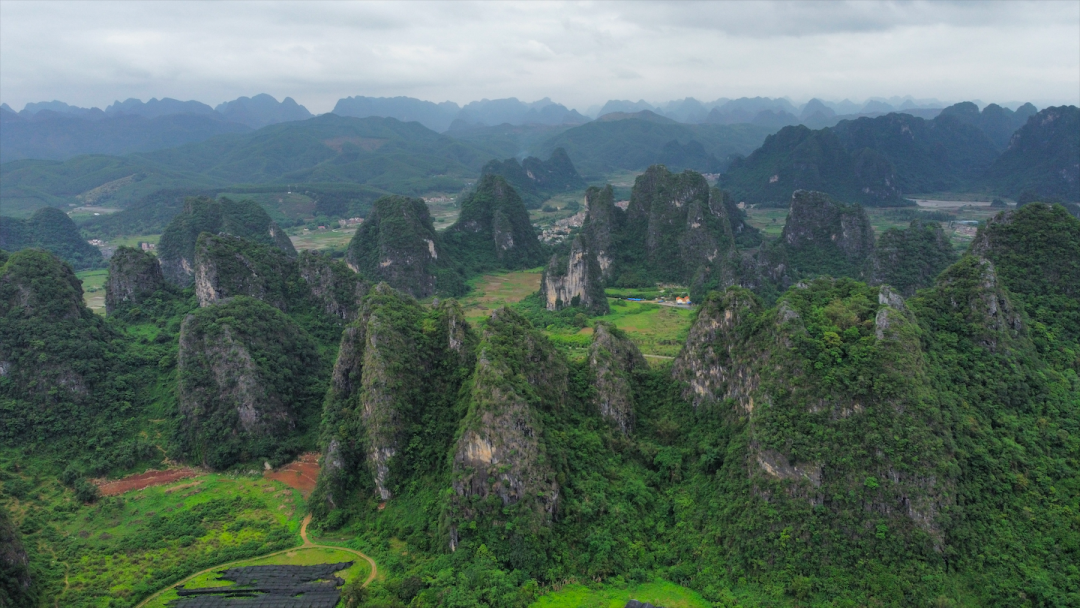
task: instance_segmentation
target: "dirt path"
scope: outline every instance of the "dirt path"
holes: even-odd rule
[[[299,547],[295,547],[258,556],[254,556],[214,566],[195,573],[174,584],[161,589],[138,604],[135,608],[142,608],[166,591],[177,586],[182,585],[199,576],[216,570],[252,560],[275,556],[299,549],[317,548],[332,549],[352,553],[367,561],[371,567],[371,572],[362,586],[366,587],[374,580],[377,574],[377,565],[373,559],[360,551],[344,547],[329,545],[323,545],[311,542],[307,534],[307,529],[312,517],[309,513],[302,522],[300,533],[303,544]]]

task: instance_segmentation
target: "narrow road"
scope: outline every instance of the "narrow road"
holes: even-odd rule
[[[368,562],[371,567],[371,572],[362,586],[366,587],[377,577],[377,566],[375,561],[370,557],[359,551],[344,547],[317,544],[310,541],[307,534],[307,529],[312,517],[309,513],[302,522],[300,533],[303,544],[299,547],[295,547],[258,556],[254,556],[222,564],[197,572],[174,584],[160,590],[139,603],[135,608],[142,608],[166,591],[177,586],[182,585],[197,577],[206,573],[245,562],[283,554],[300,549],[319,548],[338,550],[355,554]]]

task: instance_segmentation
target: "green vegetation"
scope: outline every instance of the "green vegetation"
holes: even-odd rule
[[[15,251],[31,248],[43,249],[55,254],[79,270],[102,267],[104,263],[101,252],[82,238],[76,225],[63,211],[50,207],[45,207],[35,212],[29,219],[23,220],[10,217],[0,216],[0,250]]]
[[[475,189],[460,202],[460,211],[457,221],[441,234],[444,255],[449,253],[467,276],[497,269],[517,270],[538,265],[543,261],[545,252],[537,238],[524,203],[513,187],[499,175],[485,175],[477,184]]]
[[[85,270],[76,273],[76,277],[80,280],[83,288],[84,302],[87,307],[96,314],[105,315],[105,283],[108,276],[108,270],[99,269],[97,270]]]
[[[593,121],[555,135],[539,146],[537,151],[543,155],[550,155],[558,148],[563,148],[583,176],[591,182],[598,176],[621,170],[628,171],[640,171],[651,165],[668,161],[696,161],[689,164],[673,164],[672,169],[689,169],[703,171],[716,170],[716,162],[721,162],[736,154],[746,155],[758,147],[774,128],[745,124],[735,125],[679,124],[672,121],[660,122],[645,120],[635,116],[620,120]],[[696,144],[701,146],[701,153],[674,155],[664,147],[674,143],[681,146]]]
[[[934,222],[924,223],[916,218],[905,231],[893,228],[884,232],[876,243],[873,274],[875,282],[887,284],[906,296],[914,295],[916,289],[930,285],[939,273],[956,260],[956,255],[939,224]]]
[[[575,584],[567,585],[560,590],[543,596],[529,606],[532,608],[623,608],[631,598],[665,608],[711,608],[714,604],[707,601],[698,594],[686,588],[664,581],[655,581],[644,583],[616,583],[604,586]]]
[[[2,510],[12,513],[30,550],[33,583],[45,606],[57,604],[67,607],[133,606],[152,593],[202,569],[238,559],[299,545],[299,521],[304,511],[299,493],[279,483],[241,475],[207,475],[84,503],[56,480],[59,474],[23,456],[4,451],[0,477],[5,503]]]
[[[1032,117],[1015,135],[1008,147],[987,171],[986,181],[997,192],[1016,198],[1024,194],[1030,194],[1044,201],[1057,201],[1080,202],[1080,113],[1080,109],[1075,106],[1048,107]]]
[[[528,208],[538,208],[545,201],[555,194],[584,189],[586,185],[567,155],[566,151],[561,148],[556,148],[547,162],[535,157],[528,157],[519,163],[515,157],[501,161],[493,160],[486,164],[481,171],[482,176],[491,175],[500,175],[518,192]]]
[[[794,189],[822,190],[839,199],[871,206],[899,206],[904,204],[909,193],[961,189],[975,185],[997,156],[996,147],[979,128],[945,114],[929,121],[908,114],[895,113],[880,117],[841,121],[837,126],[814,131],[802,125],[783,128],[746,158],[733,164],[721,183],[738,201],[782,207]]]
[[[279,248],[287,254],[295,256],[295,249],[285,232],[272,221],[267,213],[254,201],[247,200],[236,202],[229,199],[213,200],[203,197],[185,199],[183,212],[174,217],[165,230],[157,247],[157,251],[165,278],[176,285],[188,285],[193,279],[196,245],[201,233],[217,234],[224,233],[244,238],[259,243]]]

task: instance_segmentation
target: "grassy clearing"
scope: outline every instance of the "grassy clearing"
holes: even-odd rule
[[[624,589],[614,585],[608,585],[594,588],[579,584],[567,585],[560,590],[543,596],[533,603],[530,608],[622,608],[631,598],[666,608],[711,608],[712,604],[690,589],[665,581],[655,581],[650,583],[626,585]]]
[[[456,221],[460,211],[456,201],[457,196],[443,193],[431,193],[423,197],[428,207],[432,219],[433,225],[436,230],[442,230],[450,226]]]
[[[347,569],[335,574],[347,582],[358,578],[362,580],[370,574],[370,565],[365,561],[354,554],[346,551],[319,547],[320,548],[300,548],[273,556],[242,561],[228,565],[228,567],[240,567],[270,565],[313,565],[329,563],[355,562]],[[201,574],[184,584],[188,588],[199,588],[232,586],[232,582],[218,580],[218,573],[222,568],[215,568],[213,571]],[[170,589],[147,604],[145,608],[166,608],[168,602],[179,598],[174,588]]]
[[[624,331],[635,343],[643,354],[664,357],[675,357],[685,342],[694,314],[694,309],[666,306],[645,302],[633,302],[609,298],[610,313],[595,319],[611,322]],[[586,328],[589,334],[592,328]]]
[[[302,229],[297,229],[297,233],[289,236],[296,250],[336,250],[345,251],[357,228],[355,226],[345,228],[330,228],[323,230],[306,231]]]
[[[464,297],[460,301],[468,321],[474,324],[490,315],[491,311],[506,305],[512,304],[539,290],[543,268],[535,268],[530,270],[483,275],[470,281],[471,291]]]
[[[89,308],[98,315],[105,315],[105,296],[104,285],[109,272],[105,269],[98,269],[96,270],[88,270],[77,272],[76,275],[82,283],[84,295],[84,301]]]
[[[40,580],[44,596],[56,600],[56,605],[76,608],[96,606],[130,607],[162,588],[203,569],[223,563],[300,545],[299,526],[304,502],[298,491],[260,477],[214,474],[103,498],[89,505],[77,502],[72,492],[58,483],[54,472],[33,470],[24,458],[10,454],[4,459],[1,492],[13,499],[6,507],[24,534],[24,541],[36,548],[37,570],[48,574]],[[23,464],[12,468],[10,457]]]

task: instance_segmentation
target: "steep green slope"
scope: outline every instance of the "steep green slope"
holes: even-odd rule
[[[133,248],[120,246],[109,260],[109,271],[105,286],[105,300],[106,312],[110,315],[119,309],[138,305],[152,297],[158,291],[165,288],[165,281],[157,258],[151,254]]]
[[[1035,115],[1038,111],[1031,103],[1025,103],[1015,111],[995,104],[989,104],[980,112],[977,105],[972,102],[961,102],[948,107],[942,110],[940,115],[951,116],[958,119],[962,122],[976,126],[994,143],[998,150],[1005,150],[1015,132],[1023,126],[1031,116]]]
[[[45,207],[37,211],[26,220],[0,216],[0,249],[11,251],[32,248],[38,248],[50,251],[77,269],[97,268],[105,265],[101,252],[83,239],[77,226],[64,212],[52,207]]]
[[[191,461],[217,469],[224,469],[238,463],[264,458],[276,465],[283,464],[304,449],[312,447],[320,402],[325,390],[326,363],[320,358],[315,341],[288,317],[273,307],[245,296],[236,297],[195,311],[184,318],[179,337],[177,404],[180,417],[178,428],[181,451]]]
[[[345,258],[351,268],[373,282],[385,282],[416,297],[427,297],[437,293],[451,295],[463,293],[465,289],[462,279],[448,253],[442,246],[440,236],[435,232],[428,209],[423,200],[391,195],[376,201],[371,212],[352,238]]]
[[[1008,147],[986,172],[985,180],[994,189],[1004,194],[1015,198],[1029,192],[1036,196],[1063,199],[1070,202],[1080,201],[1080,109],[1075,106],[1048,107],[1030,118],[1011,140]]]
[[[11,519],[6,506],[0,506],[0,605],[12,608],[32,608],[38,604],[38,591],[34,587],[29,566],[29,559],[18,530]]]
[[[481,178],[474,190],[461,201],[458,219],[440,235],[445,255],[452,256],[470,275],[497,269],[517,270],[536,266],[542,263],[544,252],[532,226],[526,206],[515,189],[501,176],[490,174]]]
[[[874,252],[871,283],[888,284],[906,297],[914,295],[916,289],[930,286],[938,274],[956,260],[957,255],[938,223],[934,222],[928,223],[917,219],[912,221],[907,229],[890,228],[879,237]]]
[[[295,250],[287,235],[276,225],[259,205],[249,200],[235,202],[229,199],[213,200],[203,197],[185,199],[183,211],[170,222],[163,233],[157,250],[166,280],[181,286],[192,283],[195,267],[196,243],[201,233],[219,234],[223,233],[241,237],[281,249],[288,255],[296,256]]]

